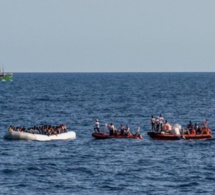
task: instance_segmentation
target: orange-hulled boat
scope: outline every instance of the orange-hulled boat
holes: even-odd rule
[[[165,134],[154,132],[148,132],[148,134],[152,139],[157,140],[181,140],[182,138],[180,134],[172,135],[174,134]]]
[[[195,130],[193,129],[188,132],[190,133],[186,133],[182,135],[182,138],[185,139],[193,139],[195,140],[206,139],[214,137],[211,135],[211,130],[208,128],[203,127],[203,128],[200,129],[200,134],[197,134]]]
[[[172,134],[164,133],[152,132],[148,132],[148,134],[152,139],[157,140],[178,140],[183,139],[192,140],[190,139],[194,140],[209,139],[213,137],[211,134],[211,130],[207,128],[202,128],[201,127],[200,132],[198,135],[194,129],[190,130],[189,129],[189,133],[187,132],[183,134]]]
[[[105,139],[116,138],[131,139],[142,139],[144,138],[140,135],[136,135],[138,136],[134,135],[130,134],[131,135],[123,135],[117,134],[113,135],[109,135],[102,133],[94,133],[96,132],[92,133],[92,136],[97,139]]]

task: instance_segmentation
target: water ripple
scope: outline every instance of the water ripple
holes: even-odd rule
[[[175,141],[153,141],[147,136],[147,132],[150,128],[149,119],[152,114],[156,116],[161,113],[172,123],[179,123],[185,126],[189,120],[200,123],[207,117],[213,133],[215,129],[215,114],[213,106],[215,102],[215,73],[168,73],[155,73],[95,74],[21,74],[14,74],[14,81],[10,83],[0,83],[1,130],[0,159],[0,188],[1,194],[9,194],[13,195],[22,194],[34,195],[39,194],[120,194],[124,195],[137,194],[156,194],[160,195],[173,194],[215,194],[215,188],[213,184],[215,170],[215,149],[214,140],[204,141],[189,141],[185,140]],[[63,124],[67,125],[69,129],[77,131],[77,139],[72,141],[43,142],[21,141],[7,141],[2,138],[10,124],[15,125],[30,126],[46,124]],[[145,140],[96,140],[91,137],[93,122],[96,117],[100,119],[102,129],[104,124],[113,122],[118,128],[121,123],[128,124],[133,132],[140,126]]]

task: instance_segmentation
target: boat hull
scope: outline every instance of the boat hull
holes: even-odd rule
[[[152,139],[157,140],[181,140],[181,138],[182,140],[181,135],[174,135],[168,134],[164,134],[153,132],[148,132],[148,134]]]
[[[212,138],[212,135],[210,134],[203,134],[198,135],[194,134],[196,135],[189,134],[191,135],[185,134],[182,135],[178,134],[179,135],[164,134],[153,132],[148,132],[148,134],[152,139],[157,140],[178,140],[182,139],[191,140],[195,140],[210,139]]]
[[[195,135],[190,135],[186,134],[188,135],[185,134],[183,135],[182,136],[183,139],[192,140],[190,139],[194,140],[209,139],[213,138],[212,137],[212,135],[211,134],[207,134]]]
[[[68,132],[55,135],[49,135],[51,136],[39,134],[35,134],[24,132],[20,132],[12,130],[9,130],[4,137],[6,139],[23,140],[41,141],[46,141],[59,140],[76,139],[76,133],[74,131],[70,131]]]
[[[130,136],[120,135],[108,135],[101,133],[92,133],[92,136],[97,139],[110,139],[114,138],[121,139],[143,139],[143,138],[139,136],[135,136],[131,135]]]

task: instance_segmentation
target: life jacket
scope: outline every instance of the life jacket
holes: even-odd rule
[[[191,129],[190,132],[190,134],[196,134],[196,133],[195,129]]]
[[[165,123],[167,124],[164,124],[163,129],[166,130],[171,130],[171,127],[169,123]]]
[[[201,129],[202,134],[206,134],[210,133],[210,130],[208,128],[204,127]]]
[[[206,131],[209,136],[211,133],[211,131],[208,127],[207,131]]]

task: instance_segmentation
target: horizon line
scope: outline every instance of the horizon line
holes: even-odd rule
[[[119,71],[113,72],[92,72],[94,71],[90,72],[78,72],[80,71],[74,72],[49,72],[43,71],[45,72],[40,72],[34,71],[36,72],[5,72],[8,73],[14,73],[12,74],[21,73],[27,74],[30,73],[28,74],[37,73],[46,73],[44,74],[51,73],[49,74],[56,73],[54,74],[59,73],[59,74],[64,73],[64,74],[67,73],[69,74],[74,73],[215,73],[215,71],[207,71],[209,72],[205,71],[183,71],[185,72],[181,71],[175,71],[177,72],[172,71],[164,72],[166,71],[158,72],[160,71],[156,72],[149,71],[147,72],[117,72]]]

